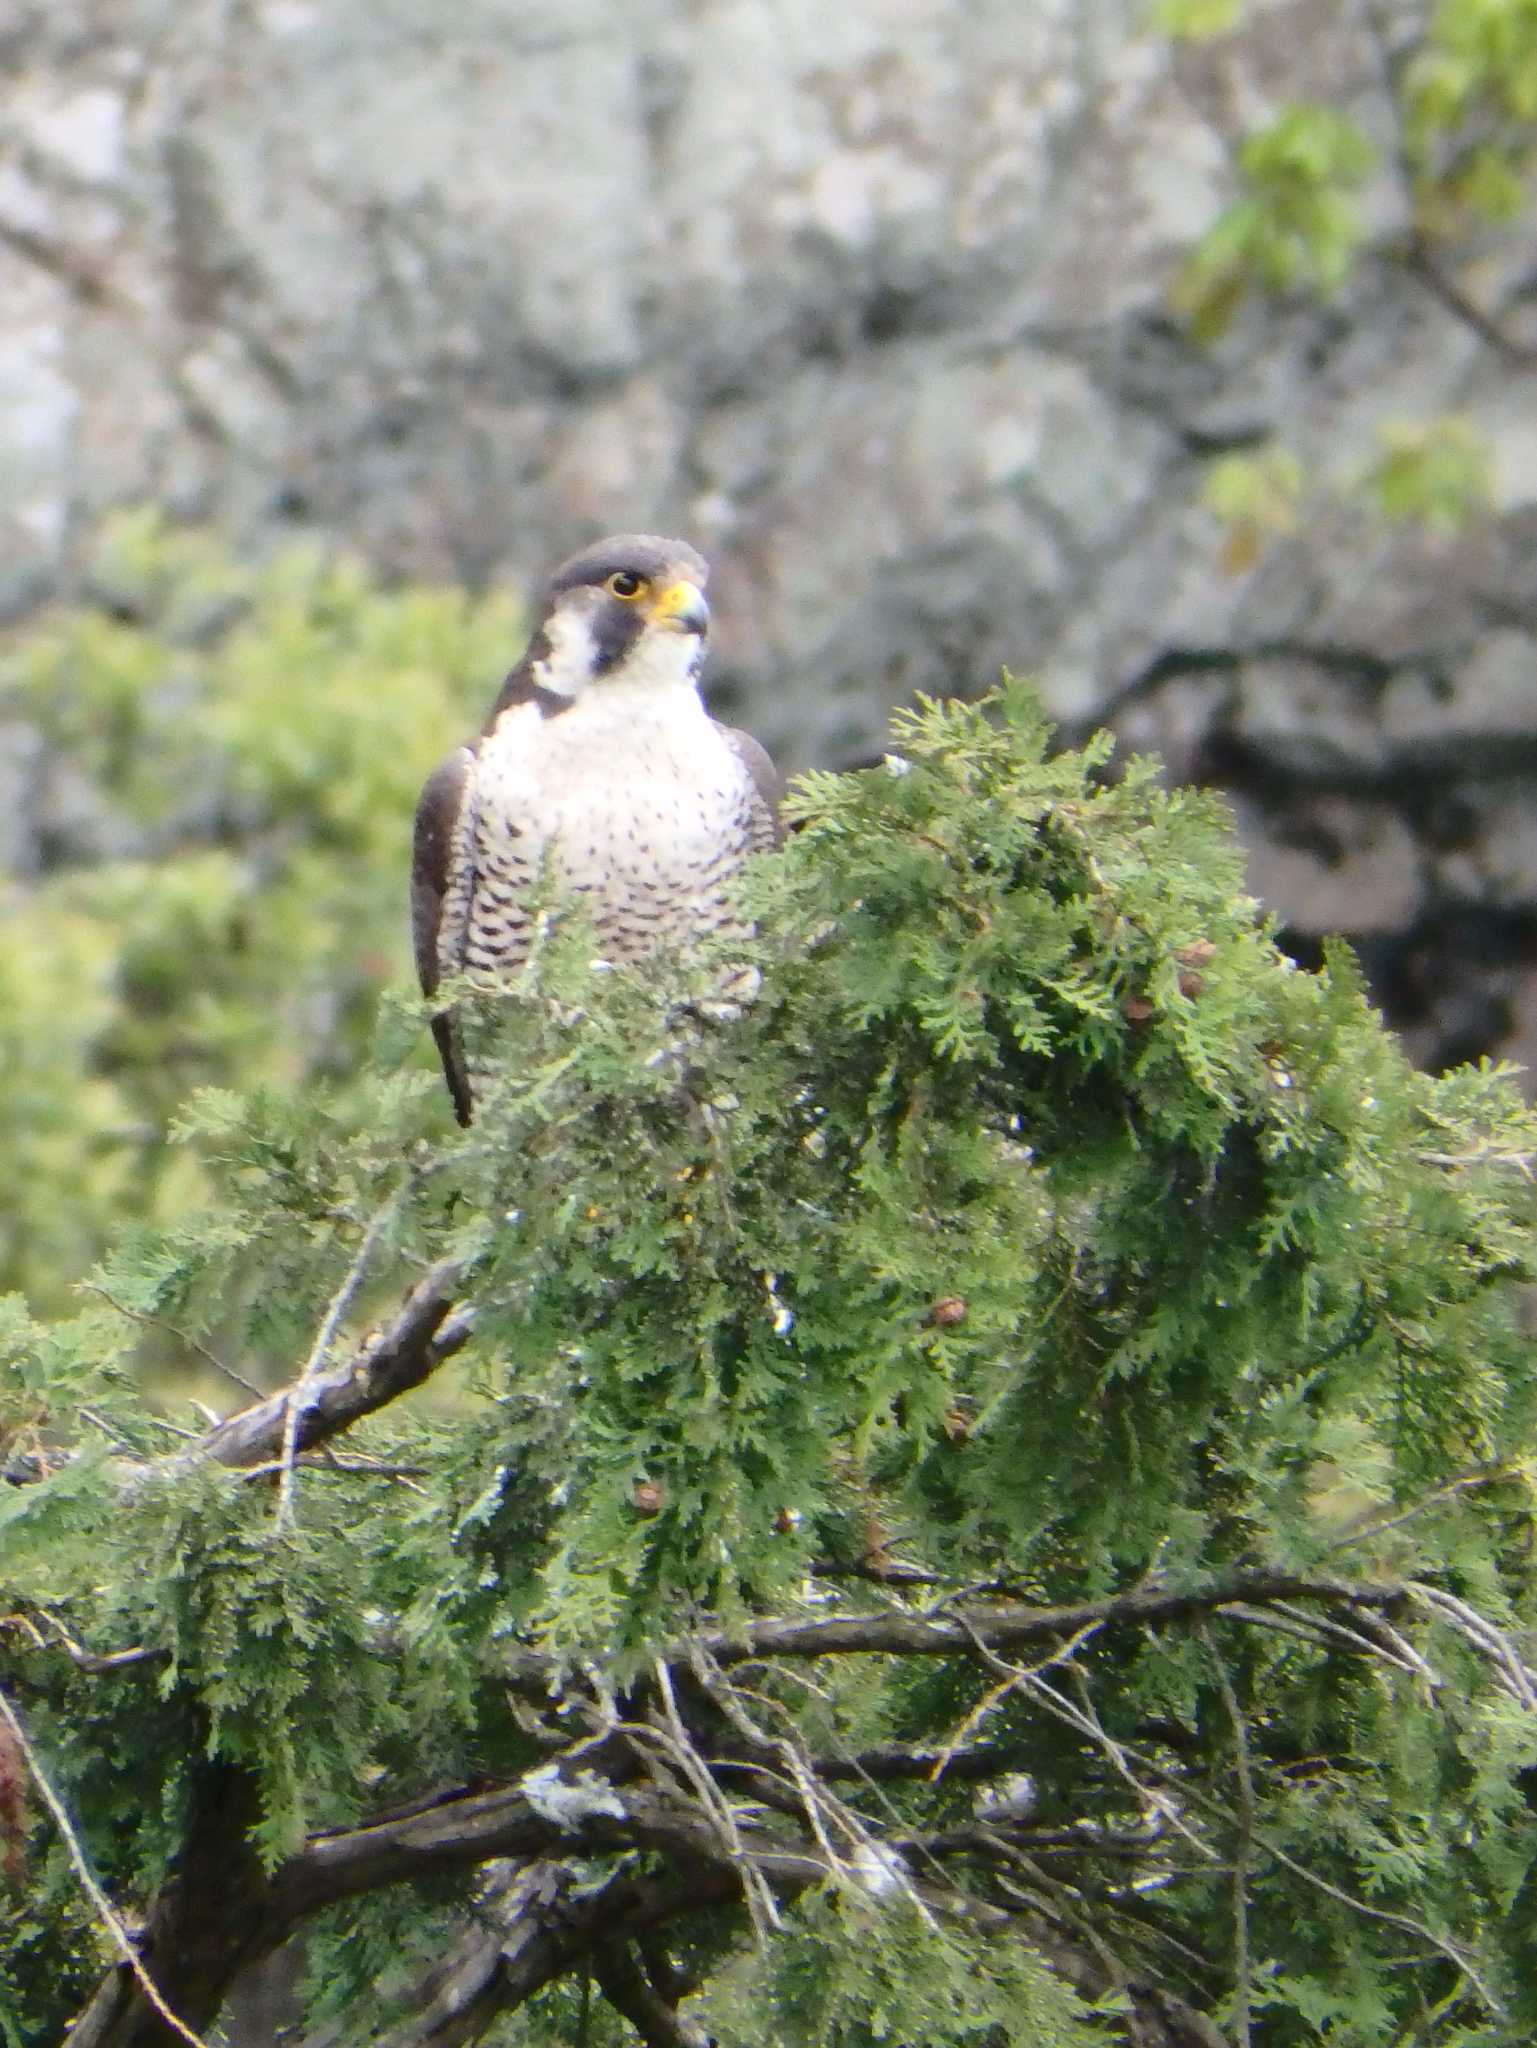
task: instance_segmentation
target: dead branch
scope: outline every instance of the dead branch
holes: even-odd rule
[[[922,1615],[896,1609],[806,1618],[765,1617],[732,1633],[706,1632],[696,1639],[699,1650],[722,1669],[774,1658],[795,1659],[854,1654],[941,1656],[973,1654],[979,1640],[995,1653],[1053,1640],[1103,1626],[1159,1627],[1197,1619],[1237,1605],[1259,1606],[1280,1601],[1314,1600],[1329,1606],[1380,1613],[1398,1612],[1412,1602],[1408,1588],[1396,1582],[1372,1584],[1278,1572],[1246,1572],[1186,1590],[1140,1587],[1101,1600],[1058,1606],[1036,1606],[1013,1602]],[[554,1677],[554,1665],[538,1652],[516,1648],[508,1653],[505,1672],[513,1684],[543,1690]],[[686,1643],[668,1652],[668,1663],[685,1663],[692,1647]]]
[[[433,1266],[410,1292],[397,1314],[350,1358],[337,1366],[314,1374],[296,1411],[293,1452],[302,1452],[323,1443],[421,1383],[469,1340],[474,1311],[454,1305],[462,1270],[458,1262],[446,1259]],[[151,1468],[162,1476],[208,1460],[235,1469],[279,1457],[285,1449],[285,1431],[291,1403],[298,1399],[294,1385],[226,1419],[184,1449]]]
[[[344,1279],[328,1305],[319,1330],[296,1382],[287,1390],[279,1465],[277,1525],[281,1531],[291,1525],[294,1511],[295,1472],[301,1425],[341,1324],[359,1290],[371,1256],[383,1232],[397,1211],[404,1185],[395,1189],[370,1219]]]

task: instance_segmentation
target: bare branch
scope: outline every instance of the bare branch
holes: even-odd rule
[[[1373,1507],[1354,1519],[1342,1535],[1327,1546],[1326,1554],[1331,1555],[1338,1551],[1372,1539],[1404,1524],[1449,1499],[1499,1481],[1523,1476],[1525,1467],[1508,1464],[1498,1464],[1463,1474],[1425,1495],[1402,1510],[1384,1516],[1381,1508]]]
[[[314,1837],[273,1879],[274,1911],[287,1926],[326,1905],[389,1884],[412,1881],[436,1871],[468,1867],[499,1856],[532,1857],[564,1852],[653,1848],[688,1865],[719,1862],[729,1872],[716,1823],[695,1807],[636,1783],[623,1790],[623,1813],[597,1812],[560,1824],[545,1817],[517,1784],[445,1799],[423,1811],[384,1823]],[[824,1875],[821,1860],[757,1829],[738,1826],[743,1853],[770,1886],[794,1891]]]
[[[1510,335],[1493,316],[1468,295],[1441,267],[1432,253],[1431,246],[1423,236],[1417,235],[1411,239],[1404,258],[1407,270],[1422,281],[1450,312],[1465,324],[1513,369],[1525,370],[1537,365],[1537,348]]]
[[[1248,1882],[1254,1835],[1255,1804],[1249,1756],[1247,1726],[1228,1671],[1204,1622],[1199,1630],[1212,1663],[1233,1734],[1237,1802],[1232,1888],[1234,1932],[1235,2026],[1239,2048],[1250,2048],[1252,2033],[1251,1998],[1251,1964],[1248,1919]]]
[[[279,1530],[286,1530],[292,1523],[296,1458],[301,1417],[309,1401],[310,1392],[324,1366],[341,1323],[355,1299],[374,1249],[388,1222],[395,1215],[405,1183],[390,1194],[371,1217],[341,1285],[329,1303],[313,1345],[295,1383],[287,1390],[282,1436],[276,1522]]]
[[[1537,1676],[1520,1656],[1506,1635],[1471,1606],[1441,1589],[1415,1583],[1409,1589],[1416,1601],[1454,1628],[1491,1665],[1502,1688],[1528,1712],[1537,1711]]]
[[[869,1783],[931,1777],[942,1760],[947,1779],[980,1780],[1000,1775],[1018,1767],[1017,1755],[1008,1745],[983,1744],[955,1751],[894,1745],[854,1752],[844,1756],[813,1756],[807,1759],[817,1778],[833,1782],[848,1780]]]
[[[988,1691],[965,1716],[945,1745],[930,1774],[931,1782],[937,1782],[947,1769],[951,1759],[1001,1702],[1043,1671],[1071,1659],[1078,1648],[1096,1633],[1103,1623],[1088,1623],[1072,1632],[1067,1641],[1055,1647],[1035,1665],[1018,1669],[1005,1666],[999,1683]]]
[[[778,1659],[799,1678],[808,1659],[847,1654],[942,1655],[971,1660],[1018,1689],[1103,1755],[1143,1808],[1188,1841],[1214,1876],[1228,1867],[1191,1823],[1201,1809],[1233,1827],[1233,1812],[1106,1730],[1072,1656],[1086,1630],[1175,1626],[1228,1612],[1235,1627],[1272,1615],[1321,1639],[1320,1648],[1376,1656],[1421,1680],[1429,1668],[1386,1618],[1416,1609],[1458,1628],[1517,1695],[1530,1678],[1507,1638],[1437,1589],[1249,1571],[1182,1592],[1145,1584],[1104,1600],[1052,1608],[1005,1601],[922,1615],[903,1610],[762,1619],[732,1636],[714,1632],[671,1647],[657,1663],[655,1719],[622,1721],[605,1701],[601,1727],[538,1771],[573,1793],[596,1771],[598,1797],[569,1807],[529,1780],[507,1786],[446,1791],[364,1826],[317,1836],[268,1879],[254,1872],[245,1891],[205,1904],[220,1924],[190,2017],[205,2025],[228,1978],[320,1908],[380,1888],[511,1858],[527,1865],[647,1849],[667,1859],[677,1882],[639,1908],[635,1925],[550,1914],[532,1897],[496,1961],[483,1943],[456,1946],[454,1979],[424,1991],[424,2004],[393,2048],[445,2048],[474,2040],[496,2015],[584,1957],[596,1941],[612,1941],[708,1902],[749,1903],[771,1925],[775,1903],[825,1879],[910,1886],[920,1900],[932,1891],[899,1874],[903,1831],[881,1833],[826,1791],[829,1780],[932,1775],[936,1764],[972,1778],[994,1776],[1014,1763],[1004,1744],[937,1751],[891,1747],[861,1755],[820,1757],[755,1720],[740,1682],[747,1666]],[[347,1369],[320,1376],[317,1397],[334,1384],[349,1413],[362,1412],[346,1374],[359,1375],[370,1399],[387,1373],[425,1372],[451,1318],[454,1269],[429,1274],[392,1323]],[[1033,1897],[997,1912],[1018,1934],[1044,1916],[1081,1955],[1095,1904],[1030,1864]],[[1433,1944],[1485,1996],[1456,1947],[1406,1917],[1372,1908],[1291,1859],[1251,1824],[1234,1879],[1267,1855],[1357,1910]],[[731,1755],[709,1754],[685,1718],[680,1690],[691,1674],[735,1728]],[[726,1802],[720,1784],[743,1770],[783,1778],[793,1798],[760,1807]],[[543,1700],[555,1667],[531,1651],[511,1652],[512,1681]],[[155,2035],[109,2025],[71,2037],[83,2048],[147,2048]],[[181,1928],[188,1906],[161,1898],[150,1912],[167,1943]],[[1100,1987],[1128,1982],[1116,1960],[1089,1942]],[[281,1398],[262,1408],[269,1446],[281,1439]],[[985,1909],[947,1883],[943,1911]],[[1003,1653],[1033,1644],[1044,1661],[1011,1663]],[[929,1857],[949,1844],[919,1836],[910,1844]],[[652,1784],[638,1774],[647,1757],[656,1767]],[[447,1337],[462,1343],[469,1321]],[[660,2005],[676,2005],[653,1983]]]
[[[700,1649],[723,1669],[772,1657],[792,1659],[851,1654],[943,1656],[973,1654],[978,1639],[996,1652],[1049,1641],[1097,1626],[1156,1627],[1198,1618],[1239,1604],[1308,1599],[1352,1609],[1389,1613],[1409,1603],[1409,1591],[1400,1583],[1365,1584],[1279,1572],[1248,1572],[1184,1591],[1142,1587],[1101,1600],[1053,1607],[1008,1603],[922,1616],[898,1609],[808,1618],[766,1618],[732,1632],[705,1632],[697,1639]],[[554,1673],[552,1665],[536,1652],[510,1651],[506,1668],[513,1681],[539,1685]],[[670,1663],[687,1657],[688,1644],[668,1652]]]
[[[680,2015],[673,2006],[661,1996],[626,1945],[605,1942],[595,1947],[592,1954],[593,1975],[608,2002],[633,2026],[645,2048],[713,2048],[712,2037],[696,2023]]]
[[[742,1874],[744,1892],[755,1932],[761,1942],[780,1921],[770,1888],[748,1859],[732,1807],[720,1792],[690,1738],[678,1710],[668,1667],[659,1660],[654,1668],[663,1708],[659,1723],[646,1732],[663,1742],[668,1758],[692,1786],[719,1837],[720,1850]]]
[[[470,1338],[474,1313],[467,1307],[455,1308],[455,1295],[463,1273],[457,1261],[445,1260],[432,1267],[413,1288],[395,1317],[367,1341],[352,1358],[313,1377],[293,1434],[296,1453],[319,1445],[421,1383]],[[152,1468],[162,1474],[208,1461],[239,1469],[281,1455],[293,1388],[288,1388],[225,1420],[188,1447]]]
[[[731,1896],[730,1873],[708,1870],[691,1873],[689,1883],[620,1875],[596,1891],[572,1897],[573,1873],[562,1862],[540,1859],[518,1868],[496,1868],[480,1899],[477,1919],[398,2001],[410,2014],[379,2039],[377,2048],[463,2048],[479,2039],[500,2015],[515,2008],[545,1985],[603,1949],[621,1948],[681,1914]],[[338,2029],[324,2029],[306,2039],[301,2048],[336,2048]],[[678,2033],[668,2037],[670,2048],[698,2048],[704,2037]],[[651,1991],[658,2007],[667,2004],[660,1992]]]
[[[142,1326],[162,1330],[199,1356],[217,1372],[254,1398],[262,1399],[261,1389],[250,1380],[226,1363],[204,1344],[168,1321],[135,1309],[120,1301],[96,1281],[81,1281],[79,1285],[80,1291],[96,1294],[120,1315]]]
[[[1327,1879],[1256,1829],[1252,1835],[1253,1846],[1308,1884],[1364,1918],[1400,1929],[1428,1945],[1455,1968],[1491,2014],[1501,2014],[1502,2006],[1457,1944],[1411,1916],[1375,1906]],[[1176,1780],[1160,1763],[1128,1745],[1116,1745],[1125,1767],[1134,1764],[1176,1799],[1231,1824],[1232,1816],[1221,1803],[1186,1780]],[[1044,1694],[1052,1690],[1041,1681],[1036,1681]]]

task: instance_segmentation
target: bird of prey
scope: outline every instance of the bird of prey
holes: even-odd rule
[[[750,737],[708,717],[697,686],[709,621],[704,560],[680,540],[626,534],[601,541],[560,565],[549,581],[527,650],[506,680],[478,739],[455,752],[427,781],[416,814],[412,882],[415,956],[423,992],[430,998],[451,975],[503,978],[526,961],[542,877],[585,900],[603,958],[628,963],[740,926],[730,887],[745,858],[779,843],[779,777],[764,749]],[[451,1009],[432,1021],[457,1120],[470,1123],[479,1076],[467,1059]]]

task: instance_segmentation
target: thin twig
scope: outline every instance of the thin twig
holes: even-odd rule
[[[193,1351],[219,1373],[255,1399],[262,1399],[262,1390],[252,1382],[222,1360],[202,1342],[166,1320],[133,1308],[117,1299],[98,1282],[84,1281],[79,1284],[80,1291],[96,1294],[122,1316],[141,1325],[162,1330]]]
[[[1134,1761],[1146,1768],[1149,1761],[1116,1740],[1105,1730],[1090,1700],[1080,1707],[1065,1698],[1041,1677],[1029,1680],[1029,1689],[1053,1715],[1097,1745],[1132,1792],[1141,1808],[1151,1807],[1190,1844],[1198,1855],[1210,1864],[1219,1862],[1217,1852],[1197,1835],[1183,1817],[1176,1798],[1171,1792],[1155,1790],[1142,1781],[1131,1766]],[[1168,1774],[1154,1766],[1154,1775],[1166,1786],[1176,1783]]]
[[[57,1647],[62,1648],[74,1666],[87,1675],[100,1675],[163,1659],[167,1652],[150,1646],[139,1645],[112,1652],[98,1653],[90,1651],[71,1634],[57,1617],[46,1610],[40,1610],[42,1619],[53,1633]],[[15,1623],[25,1627],[39,1648],[49,1648],[49,1640],[26,1615],[18,1614],[4,1617],[0,1625]]]
[[[907,1822],[881,1781],[882,1776],[927,1777],[936,1759],[934,1753],[896,1749],[858,1753],[839,1742],[835,1733],[833,1739],[842,1753],[832,1758],[804,1756],[818,1783],[840,1775],[857,1780],[882,1808],[892,1828],[903,1829]],[[697,1644],[690,1646],[697,1674],[712,1698],[755,1747],[777,1747],[775,1739],[760,1732],[743,1707],[743,1699],[752,1699],[777,1714],[794,1730],[794,1718],[785,1702],[730,1681]],[[988,1775],[1005,1767],[1006,1761],[971,1750],[961,1760],[966,1775]],[[949,1883],[949,1873],[921,1839],[913,1839],[913,1847],[941,1882]],[[804,1673],[788,1667],[781,1674],[826,1699],[825,1689],[814,1685]],[[747,1768],[779,1785],[788,1782],[770,1766],[756,1759]],[[840,1820],[848,1831],[853,1810],[839,1806]],[[729,1768],[730,1760],[717,1757],[710,1760],[714,1769]],[[926,1918],[928,1912],[914,1886],[913,1897]],[[987,1767],[974,1773],[972,1769],[979,1761]],[[803,1794],[794,1809],[801,1811]]]
[[[311,1382],[324,1366],[338,1330],[357,1293],[372,1253],[387,1223],[392,1219],[404,1189],[404,1182],[391,1193],[372,1216],[340,1287],[332,1297],[310,1352],[294,1386],[289,1391],[283,1431],[276,1525],[281,1533],[292,1525],[295,1464],[299,1419]]]
[[[1237,1809],[1232,1877],[1232,1905],[1234,1929],[1235,2025],[1239,2048],[1250,2048],[1252,2037],[1251,1996],[1251,1969],[1247,1894],[1254,1833],[1255,1807],[1246,1722],[1224,1661],[1218,1653],[1209,1626],[1204,1621],[1198,1624],[1198,1633],[1210,1657],[1233,1732],[1234,1770],[1237,1787]]]
[[[94,1408],[78,1403],[73,1412],[94,1427],[119,1450],[134,1455],[134,1447],[110,1421],[100,1415]]]
[[[1425,237],[1416,234],[1410,241],[1404,260],[1409,273],[1420,278],[1448,309],[1514,369],[1531,369],[1537,362],[1537,349],[1507,333],[1496,317],[1479,305],[1435,262]]]
[[[100,1920],[135,1977],[146,1999],[166,2024],[191,2048],[207,2048],[207,2044],[170,2009],[144,1966],[128,1930],[92,1872],[83,1847],[61,1799],[44,1770],[19,1715],[5,1691],[0,1688],[0,1710],[32,1778],[59,1831],[77,1875]]]
[[[346,1458],[327,1452],[297,1453],[293,1463],[299,1469],[329,1473],[338,1477],[386,1478],[408,1486],[412,1491],[422,1494],[427,1490],[414,1482],[430,1476],[430,1468],[422,1465],[393,1463],[357,1458]],[[252,1480],[270,1477],[284,1469],[281,1459],[274,1459],[256,1465],[242,1468],[241,1477]]]
[[[969,1711],[946,1742],[929,1776],[930,1783],[937,1783],[947,1768],[951,1759],[965,1744],[968,1738],[1002,1700],[1042,1672],[1070,1660],[1078,1648],[1098,1631],[1102,1624],[1094,1621],[1073,1632],[1067,1643],[1060,1644],[1034,1665],[1021,1667],[1001,1666],[1004,1673],[1002,1680]],[[990,1668],[997,1668],[988,1652]]]
[[[778,1907],[767,1884],[748,1855],[732,1809],[711,1776],[687,1732],[678,1709],[668,1666],[659,1658],[653,1666],[663,1704],[664,1727],[651,1726],[650,1734],[663,1742],[665,1749],[690,1783],[720,1837],[730,1859],[741,1873],[744,1895],[756,1938],[764,1944],[768,1933],[781,1925]]]
[[[1522,1467],[1506,1464],[1464,1475],[1431,1492],[1399,1512],[1383,1519],[1372,1519],[1375,1510],[1367,1511],[1367,1518],[1325,1547],[1324,1556],[1371,1539],[1410,1521],[1444,1501],[1463,1493],[1519,1475]]]
[[[1409,1590],[1414,1598],[1451,1625],[1492,1664],[1497,1674],[1502,1676],[1505,1690],[1527,1711],[1537,1711],[1537,1678],[1502,1631],[1466,1603],[1439,1588],[1411,1583]]]
[[[885,1846],[859,1815],[822,1784],[815,1759],[805,1749],[789,1715],[774,1702],[791,1729],[785,1737],[771,1736],[752,1720],[734,1686],[697,1642],[689,1646],[695,1678],[751,1745],[781,1757],[802,1814],[811,1828],[835,1878],[867,1888],[867,1880],[860,1872],[860,1851],[887,1870],[892,1881],[901,1885],[925,1925],[933,1926],[932,1915],[900,1860],[891,1863]],[[824,1816],[838,1827],[854,1846],[853,1862],[836,1851],[824,1823]]]
[[[446,1258],[431,1266],[388,1322],[335,1367],[315,1376],[308,1402],[290,1405],[296,1389],[290,1386],[230,1417],[182,1451],[146,1469],[139,1477],[172,1474],[208,1461],[238,1470],[279,1453],[290,1413],[298,1413],[298,1431],[306,1449],[328,1440],[419,1384],[467,1343],[474,1330],[474,1310],[453,1300],[467,1275],[461,1261]]]
[[[1491,2014],[1500,2015],[1504,2009],[1494,1994],[1484,1983],[1464,1954],[1453,1944],[1425,1924],[1408,1916],[1373,1906],[1321,1876],[1265,1838],[1256,1838],[1264,1852],[1303,1880],[1363,1917],[1398,1928],[1427,1942],[1460,1972]]]
[[[1323,1649],[1340,1647],[1355,1655],[1378,1659],[1390,1667],[1421,1679],[1434,1689],[1441,1685],[1438,1676],[1406,1639],[1376,1616],[1358,1615],[1356,1627],[1311,1614],[1285,1601],[1277,1601],[1273,1611],[1236,1604],[1225,1611],[1234,1619],[1306,1640]],[[1379,1631],[1386,1641],[1377,1640]]]
[[[1389,1666],[1399,1668],[1420,1678],[1431,1695],[1442,1688],[1443,1682],[1439,1675],[1402,1632],[1383,1616],[1366,1610],[1351,1610],[1350,1624],[1330,1622],[1326,1625],[1330,1635],[1341,1639],[1353,1648],[1357,1640],[1364,1638]],[[1276,1604],[1282,1613],[1301,1615],[1299,1611],[1282,1602]]]
[[[1491,2013],[1499,2014],[1503,2007],[1456,1945],[1410,1916],[1371,1905],[1310,1869],[1256,1829],[1252,1837],[1254,1846],[1306,1882],[1363,1917],[1398,1928],[1429,1944],[1459,1971]],[[1230,1822],[1232,1817],[1222,1803],[1185,1780],[1176,1779],[1154,1759],[1128,1747],[1117,1746],[1123,1759],[1128,1759],[1171,1788],[1180,1799]],[[1041,1682],[1041,1691],[1048,1693],[1052,1690]]]

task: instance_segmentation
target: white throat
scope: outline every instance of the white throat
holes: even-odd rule
[[[695,693],[704,644],[699,636],[662,627],[642,633],[618,670],[595,675],[597,652],[587,615],[577,608],[556,611],[545,624],[548,652],[531,667],[535,684],[566,699],[624,694],[666,692],[682,688]]]
[[[549,652],[531,666],[536,685],[563,697],[574,698],[591,679],[597,652],[586,615],[573,609],[555,611],[545,624],[544,632]]]

